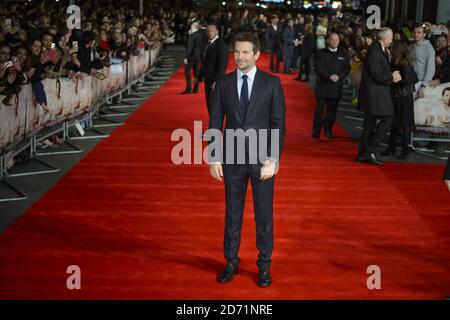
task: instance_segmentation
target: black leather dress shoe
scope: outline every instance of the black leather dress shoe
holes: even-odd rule
[[[192,92],[192,90],[185,90],[180,94],[191,94]]]
[[[316,139],[319,139],[320,138],[320,134],[318,133],[312,132],[312,137]]]
[[[325,131],[325,136],[330,139],[332,139],[334,136],[332,132],[330,131]]]
[[[225,268],[218,276],[218,282],[223,283],[227,283],[233,280],[233,276],[238,273],[238,266],[236,266],[230,263],[228,263]]]
[[[381,166],[384,165],[384,162],[377,158],[375,154],[374,153],[370,153],[368,156],[368,162],[372,164],[379,165]]]
[[[265,269],[265,270],[260,269],[259,271],[258,280],[258,286],[264,288],[268,287],[272,284],[272,280],[269,269]]]

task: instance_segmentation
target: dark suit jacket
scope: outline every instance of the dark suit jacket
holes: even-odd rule
[[[377,41],[369,48],[364,62],[358,100],[360,109],[371,115],[388,116],[394,116],[393,106],[391,98],[391,86],[393,82],[393,78],[387,54],[383,50],[380,43]]]
[[[228,47],[224,40],[218,37],[213,43],[213,44],[207,47],[204,53],[203,68],[203,74],[205,81],[209,83],[216,82],[221,77],[225,74],[228,64]]]
[[[271,51],[278,51],[283,49],[282,29],[280,25],[277,26],[276,32],[272,24],[269,24],[266,30],[266,40],[268,48]]]
[[[204,41],[202,33],[199,31],[197,31],[189,35],[187,42],[186,54],[185,58],[190,62],[194,60],[200,60],[201,58],[202,51],[204,48]]]
[[[295,39],[295,34],[294,29],[293,29],[288,26],[286,26],[283,31],[283,37],[285,57],[292,57],[294,54],[294,49],[295,47],[293,42]]]
[[[266,154],[270,157],[279,160],[282,151],[285,134],[285,101],[282,86],[279,78],[258,69],[255,76],[248,109],[246,116],[243,115],[239,105],[239,98],[237,86],[237,72],[235,71],[224,76],[217,82],[214,90],[209,121],[209,128],[222,131],[224,119],[226,118],[225,129],[241,129],[245,130],[254,128],[258,134],[261,129],[267,129],[268,137],[267,142],[267,146],[260,146],[266,150],[261,150],[261,154]],[[270,141],[270,129],[279,129],[279,155],[271,154]],[[226,160],[226,135],[225,133],[223,147],[223,164]],[[259,157],[258,152],[258,167],[266,160]],[[234,154],[236,155],[237,146],[235,145]],[[248,153],[248,145],[246,145],[246,153]],[[258,147],[259,145],[259,133],[258,135]]]
[[[444,180],[450,180],[450,155],[447,162],[446,168],[444,172]]]
[[[316,97],[333,98],[342,98],[343,81],[346,76],[350,73],[351,69],[350,60],[347,52],[339,46],[337,52],[333,52],[326,48],[319,50],[315,55],[315,68],[317,76],[316,79]],[[330,78],[333,73],[339,76],[339,81],[335,82],[331,81]]]

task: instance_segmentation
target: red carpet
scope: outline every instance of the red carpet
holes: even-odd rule
[[[388,163],[382,168],[355,163],[357,146],[341,128],[336,128],[338,139],[314,141],[310,136],[314,99],[313,94],[305,85],[292,80],[293,76],[281,76],[287,100],[287,138],[275,192],[275,244],[272,272],[274,283],[269,289],[261,289],[256,286],[256,261],[255,235],[251,195],[247,199],[241,252],[241,271],[231,283],[224,285],[215,283],[216,273],[223,267],[222,244],[224,217],[224,186],[211,178],[206,165],[173,165],[170,160],[171,148],[177,143],[169,141],[172,131],[177,128],[186,128],[193,132],[193,120],[207,120],[203,94],[183,96],[179,94],[185,88],[182,68],[122,126],[104,140],[28,211],[0,236],[0,298],[112,299],[441,299],[450,294],[450,197],[441,180],[443,165],[429,165]],[[67,290],[66,285],[66,267],[77,264],[81,269],[81,290]],[[381,269],[381,290],[368,290],[366,286],[366,267],[377,264]],[[258,64],[267,70],[267,56]]]

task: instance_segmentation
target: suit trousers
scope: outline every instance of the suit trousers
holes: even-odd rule
[[[215,82],[207,79],[205,79],[205,92],[207,108],[208,114],[210,114],[210,106],[213,93],[213,90],[211,89],[211,85]]]
[[[316,97],[317,104],[314,116],[313,125],[313,133],[320,134],[321,132],[322,124],[323,124],[325,132],[331,132],[336,119],[338,105],[339,103],[339,98],[326,98]],[[326,112],[325,117],[323,116],[325,107],[326,107]]]
[[[257,262],[258,268],[263,269],[270,267],[273,248],[273,207],[274,177],[264,181],[260,179],[260,169],[254,169],[258,165],[240,164],[223,165],[226,207],[225,222],[224,245],[224,256],[228,262],[237,265],[241,262],[238,254],[240,243],[244,208],[248,182],[250,180],[252,188],[253,204],[256,223],[256,245],[259,251]]]
[[[198,86],[199,77],[200,73],[199,75],[200,60],[196,59],[192,59],[194,60],[189,60],[187,64],[185,66],[185,72],[186,86],[186,90],[191,91],[192,89],[192,85],[191,72],[193,72],[195,82],[194,86]]]
[[[377,154],[381,141],[390,129],[392,121],[392,116],[386,116],[372,115],[366,113],[364,119],[363,127],[363,131],[361,136],[359,148],[359,154],[373,153]],[[377,120],[379,120],[378,126],[377,124]]]
[[[270,71],[273,72],[279,72],[281,60],[282,60],[283,56],[281,49],[277,48],[272,48],[270,51],[270,58],[269,56],[270,62]]]

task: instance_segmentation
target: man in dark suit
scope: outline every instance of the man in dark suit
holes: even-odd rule
[[[283,145],[285,133],[285,102],[282,87],[279,78],[257,69],[255,64],[260,55],[260,45],[256,34],[250,33],[240,33],[234,39],[234,57],[237,70],[224,76],[216,83],[211,106],[209,129],[222,132],[224,118],[226,118],[225,130],[228,131],[224,138],[221,162],[210,162],[210,174],[220,182],[224,176],[226,212],[225,218],[224,255],[227,261],[226,267],[218,276],[218,282],[225,283],[231,281],[237,272],[240,261],[238,254],[245,200],[248,182],[251,181],[256,225],[256,241],[259,252],[257,263],[259,269],[258,286],[267,287],[272,283],[270,268],[273,245],[273,209],[274,175],[278,172],[279,160]],[[241,148],[236,147],[235,140],[240,138],[239,133],[255,133],[254,139],[244,138],[245,143],[241,143]],[[228,138],[229,129],[236,134]],[[226,157],[229,152],[235,157]],[[256,157],[255,149],[260,149]],[[241,159],[236,164],[236,156]],[[266,140],[261,140],[266,133]],[[219,146],[222,139],[218,139]]]
[[[204,78],[205,86],[206,101],[209,115],[210,111],[210,101],[214,87],[218,79],[224,75],[226,71],[228,63],[228,47],[224,40],[219,37],[219,32],[217,27],[214,23],[207,26],[207,33],[209,41],[203,54],[202,73]]]
[[[266,30],[266,42],[268,46],[270,53],[270,71],[278,73],[279,71],[280,65],[283,55],[282,31],[278,23],[279,21],[278,17],[275,14],[272,18],[270,23]]]
[[[338,34],[334,33],[329,33],[327,41],[329,47],[319,50],[315,55],[316,84],[315,91],[317,104],[314,116],[312,136],[319,139],[323,123],[325,135],[330,139],[333,137],[332,128],[335,122],[338,104],[342,96],[343,82],[344,78],[350,73],[351,67],[348,54],[343,48],[339,47],[340,38]],[[327,107],[326,115],[323,117],[325,106]]]
[[[203,42],[203,38],[199,30],[199,23],[195,21],[192,23],[187,42],[187,48],[186,55],[184,61],[185,65],[185,69],[186,89],[181,93],[184,94],[196,93],[198,90],[199,74],[199,70],[201,58],[202,50],[204,47]],[[194,75],[194,91],[192,91],[192,86],[191,71]]]
[[[292,60],[294,55],[295,45],[296,44],[295,40],[294,21],[293,19],[289,19],[283,31],[284,54],[284,73],[289,74],[290,74],[291,69],[292,65]]]
[[[382,28],[377,35],[378,41],[373,44],[368,51],[363,66],[361,82],[359,90],[358,99],[359,106],[365,113],[362,136],[360,140],[359,151],[357,160],[360,162],[367,162],[378,165],[383,165],[383,161],[377,156],[379,146],[382,139],[386,134],[390,128],[392,119],[394,113],[391,95],[391,84],[399,82],[401,78],[399,71],[391,73],[388,48],[392,44],[393,34],[392,29],[386,28]],[[377,127],[377,120],[380,121]]]
[[[449,156],[445,170],[444,175],[444,180],[450,192],[450,156]]]

